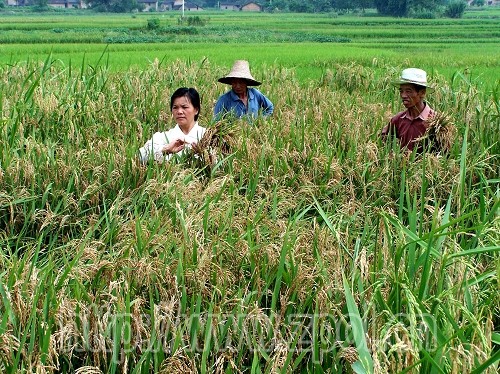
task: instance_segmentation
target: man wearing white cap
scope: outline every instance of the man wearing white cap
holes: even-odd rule
[[[218,119],[227,114],[231,114],[239,118],[246,116],[253,118],[257,117],[260,113],[265,116],[272,115],[274,108],[273,103],[263,94],[255,88],[249,88],[249,86],[259,86],[261,83],[254,79],[250,73],[248,61],[242,60],[236,60],[229,74],[219,79],[219,82],[231,85],[232,89],[219,97],[214,108],[214,117]]]
[[[399,87],[399,93],[406,110],[397,114],[391,119],[389,124],[383,128],[382,133],[383,138],[387,138],[390,135],[394,136],[399,140],[401,148],[412,151],[416,144],[419,151],[422,151],[423,145],[416,142],[416,140],[425,134],[427,127],[427,120],[435,115],[435,112],[425,100],[426,91],[433,88],[427,82],[427,75],[425,71],[417,68],[409,68],[402,71],[399,81],[393,83]]]

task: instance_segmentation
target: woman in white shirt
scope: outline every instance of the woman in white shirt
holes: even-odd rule
[[[198,124],[198,118],[201,107],[199,94],[196,89],[192,88],[180,87],[171,95],[170,107],[176,126],[168,131],[155,133],[152,138],[148,140],[144,146],[139,149],[139,155],[141,163],[146,163],[149,159],[153,159],[158,162],[162,162],[171,158],[174,153],[180,155],[184,153],[186,149],[189,149],[201,139],[205,133],[206,129]]]

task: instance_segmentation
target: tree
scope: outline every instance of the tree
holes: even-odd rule
[[[207,0],[203,2],[205,4],[201,4],[199,5],[204,5],[204,7],[209,8],[217,8],[218,2],[217,0]]]
[[[345,0],[334,0],[332,1],[334,9],[342,10],[346,10],[355,9],[357,6],[357,1]]]
[[[108,12],[121,13],[130,12],[136,9],[141,9],[136,0],[85,0],[90,5],[91,9],[98,11],[104,12]]]
[[[461,18],[467,6],[466,2],[462,0],[457,0],[450,2],[446,8],[445,13],[446,16],[452,18]]]
[[[374,6],[374,1],[372,0],[356,0],[355,3],[358,8],[362,10],[369,8],[375,7]]]
[[[375,6],[380,14],[398,17],[406,17],[410,13],[426,11],[430,12],[434,12],[438,10],[440,6],[444,4],[446,0],[374,0]]]
[[[374,4],[373,0],[273,0],[269,1],[263,1],[266,10],[273,11],[286,11],[314,13],[321,12],[329,12],[333,10],[342,10],[365,9],[374,7]],[[207,3],[213,0],[206,0]]]
[[[375,7],[376,7],[378,12],[382,15],[386,15],[399,17],[403,17],[407,16],[408,12],[408,0],[374,0]]]
[[[312,2],[311,0],[313,7],[313,12],[327,12],[332,10],[332,1],[330,0],[313,0]]]
[[[34,0],[33,2],[33,6],[34,4],[36,10],[40,11],[44,11],[48,9],[48,0]]]
[[[275,0],[271,2],[273,3],[269,3],[267,7],[268,7],[269,10],[273,11],[277,10],[280,11],[288,11],[289,9],[287,0]]]
[[[290,0],[288,6],[290,11],[294,12],[303,13],[312,13],[314,10],[313,4],[309,3],[310,2],[305,2],[301,0]]]

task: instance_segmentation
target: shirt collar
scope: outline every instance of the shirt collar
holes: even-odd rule
[[[198,121],[195,121],[195,123],[193,127],[188,134],[184,134],[181,129],[179,125],[176,123],[175,129],[182,134],[183,134],[186,136],[195,136],[197,133],[200,126],[199,127]]]
[[[236,101],[240,100],[240,99],[236,93],[232,90],[230,92],[231,99],[234,101]],[[249,99],[253,99],[254,95],[253,89],[247,88],[247,95]]]
[[[419,118],[425,121],[426,120],[427,120],[430,115],[432,110],[429,105],[425,102],[424,101],[425,106],[421,113],[416,117],[412,119],[414,119]],[[403,116],[401,117],[410,119],[412,118],[409,114],[409,112],[410,111],[406,110],[403,115]]]

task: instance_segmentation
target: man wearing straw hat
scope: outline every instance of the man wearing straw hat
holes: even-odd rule
[[[219,97],[214,108],[214,118],[220,119],[227,114],[231,114],[239,118],[247,116],[255,119],[260,113],[264,116],[268,116],[272,114],[274,109],[273,103],[263,94],[255,88],[249,88],[249,86],[258,86],[262,83],[254,79],[250,72],[248,61],[242,60],[236,60],[230,72],[225,76],[217,80],[225,84],[231,85],[232,89]]]
[[[399,87],[400,97],[404,106],[406,109],[392,117],[389,124],[382,129],[382,138],[389,138],[389,135],[395,136],[400,142],[401,149],[406,149],[411,152],[416,145],[419,152],[423,150],[423,145],[417,141],[426,133],[428,125],[428,120],[432,118],[436,113],[425,100],[427,90],[432,88],[427,81],[427,75],[424,70],[416,68],[408,68],[403,70],[399,80],[393,84]]]

